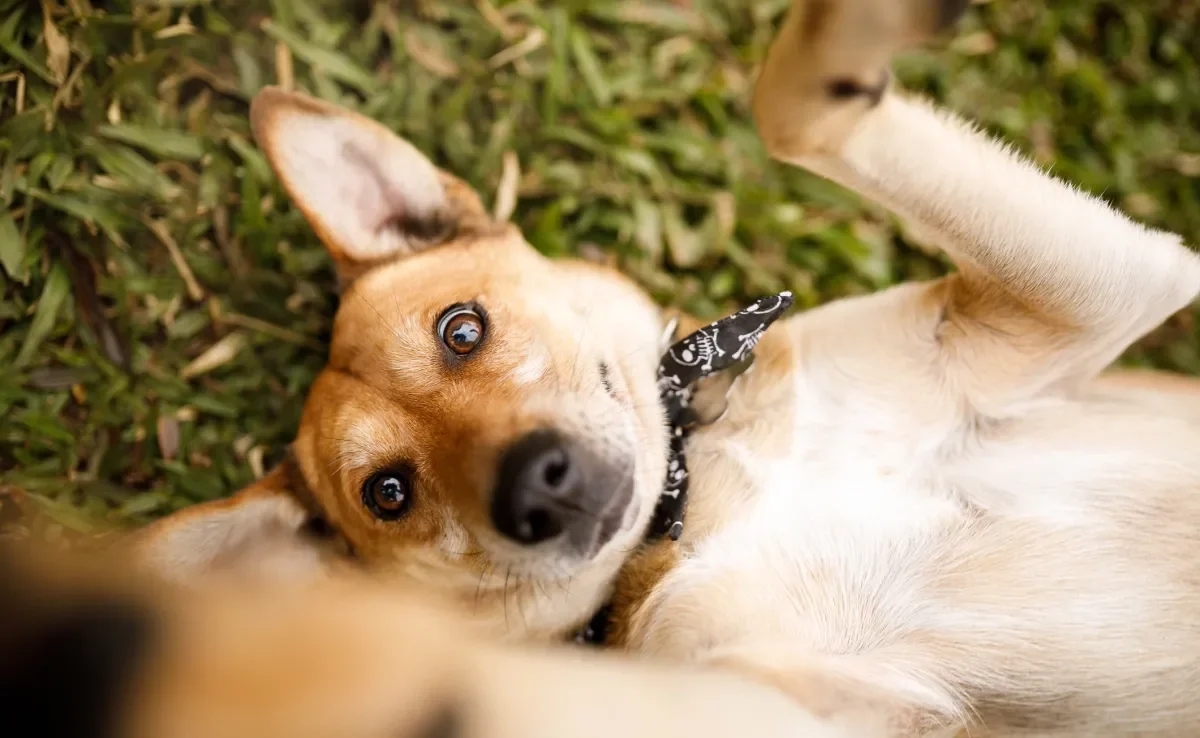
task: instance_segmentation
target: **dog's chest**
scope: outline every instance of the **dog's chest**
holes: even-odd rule
[[[834,407],[803,392],[789,391],[772,403],[751,405],[732,395],[729,414],[713,431],[697,433],[688,449],[694,491],[678,564],[660,581],[642,610],[634,648],[685,658],[698,658],[711,649],[747,641],[782,641],[822,651],[854,652],[886,640],[892,630],[906,621],[902,613],[916,609],[937,536],[962,517],[961,505],[940,490],[930,463],[942,440],[936,427],[908,435],[891,426],[900,420],[865,403],[857,407]]]

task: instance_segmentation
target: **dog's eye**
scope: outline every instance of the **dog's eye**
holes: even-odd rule
[[[401,472],[385,471],[373,475],[363,484],[362,497],[364,505],[380,520],[389,521],[397,520],[405,515],[412,506],[413,498],[409,476]]]
[[[445,345],[457,355],[467,355],[476,348],[483,338],[485,328],[483,319],[477,311],[468,307],[463,307],[450,310],[440,319],[438,326],[438,333]]]

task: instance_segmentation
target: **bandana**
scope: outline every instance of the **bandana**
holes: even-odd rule
[[[677,541],[682,533],[687,504],[688,480],[684,442],[698,419],[691,405],[697,382],[709,376],[729,368],[749,357],[768,327],[793,304],[794,298],[789,291],[761,299],[744,309],[695,332],[671,345],[660,360],[657,375],[657,386],[669,428],[670,438],[664,487],[647,532],[646,543],[666,539]],[[606,604],[574,638],[578,644],[604,645],[611,608]],[[670,336],[674,333],[674,322],[668,329]]]

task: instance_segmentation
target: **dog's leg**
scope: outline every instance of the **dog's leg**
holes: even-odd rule
[[[789,648],[773,641],[765,644],[743,644],[721,649],[708,655],[704,663],[743,675],[782,691],[830,726],[858,736],[895,736],[931,738],[952,738],[969,723],[953,695],[910,677],[881,660],[853,655],[825,655]]]
[[[755,92],[754,116],[771,155],[832,179],[891,208],[911,225],[915,234],[946,250],[959,267],[958,273],[931,290],[937,324],[931,337],[949,385],[980,413],[1001,413],[1014,402],[1092,377],[1117,357],[1131,342],[1189,303],[1200,289],[1200,260],[1173,235],[1143,228],[1093,197],[1057,180],[947,112],[892,92],[885,70],[891,54],[928,36],[965,4],[929,0],[801,0],[796,2],[769,54]]]

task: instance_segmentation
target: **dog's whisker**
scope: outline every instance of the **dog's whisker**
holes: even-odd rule
[[[505,574],[502,597],[504,612],[504,620],[506,628],[509,628],[509,612],[508,608],[509,604],[509,589],[510,579],[512,572],[512,566],[510,565],[507,569]]]
[[[489,561],[481,570],[479,578],[476,586],[473,600],[475,609],[478,610],[480,597],[483,584],[485,577],[489,574],[492,569],[492,565]]]

